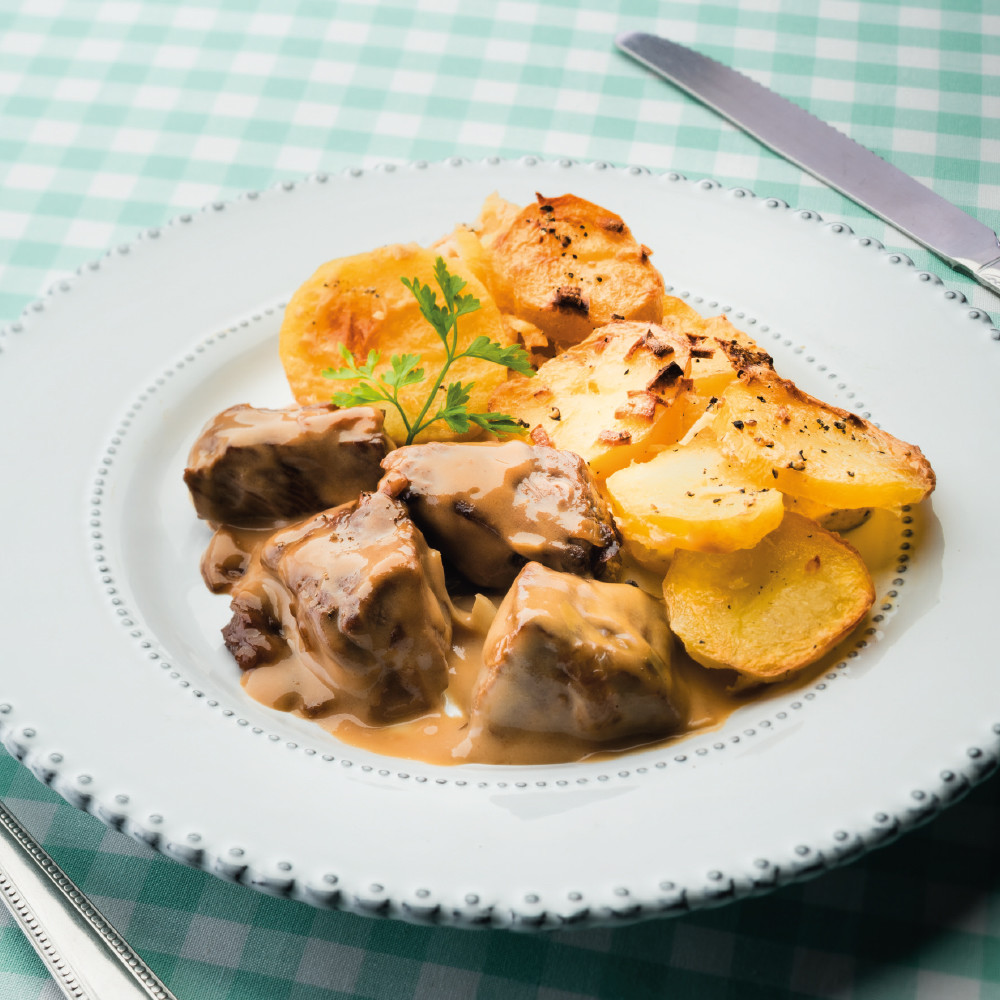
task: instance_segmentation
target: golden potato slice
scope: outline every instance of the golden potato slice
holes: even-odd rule
[[[550,347],[550,343],[545,334],[532,324],[507,314],[503,314],[504,321],[529,353],[536,351],[547,351]]]
[[[681,298],[665,294],[662,300],[662,317],[673,316],[696,324],[703,321],[702,315]]]
[[[423,383],[405,388],[399,393],[406,412],[415,417],[446,357],[444,346],[431,325],[422,317],[416,300],[400,278],[416,278],[435,289],[442,301],[434,276],[435,253],[413,244],[385,246],[369,253],[333,260],[321,266],[294,294],[285,311],[279,345],[281,359],[294,396],[301,406],[329,402],[335,392],[353,383],[323,378],[323,369],[342,367],[338,346],[343,343],[361,364],[371,349],[381,352],[380,371],[388,368],[391,354],[419,353],[428,379]],[[465,346],[481,334],[505,346],[515,341],[485,289],[459,260],[450,260],[449,269],[468,283],[463,292],[481,300],[480,309],[459,319],[459,346]],[[481,360],[461,359],[450,368],[447,381],[475,381],[467,409],[484,412],[490,394],[506,380],[506,368]],[[386,410],[385,432],[398,443],[407,436],[401,418],[391,407]],[[420,434],[419,440],[450,439],[456,436],[442,420]]]
[[[936,482],[932,468],[918,447],[899,440],[863,418],[823,402],[798,389],[793,383],[777,376],[769,361],[762,361],[760,353],[751,356],[750,362],[743,365],[738,348],[726,348],[738,369],[738,379],[730,384],[716,405],[711,427],[725,455],[745,469],[747,476],[760,486],[770,485],[791,496],[803,497],[831,508],[895,507],[920,501],[932,491]]]
[[[700,435],[686,445],[666,448],[648,462],[635,463],[608,476],[606,487],[618,524],[627,542],[634,540],[637,560],[658,569],[665,555],[678,548],[709,552],[724,552],[753,547],[779,524],[784,514],[781,494],[775,489],[758,489],[724,458],[713,440]],[[661,553],[659,559],[650,560],[650,553]]]
[[[749,335],[735,327],[725,315],[702,319],[688,331],[695,341],[692,348],[692,362],[690,378],[693,384],[691,394],[707,402],[713,396],[720,396],[725,389],[737,376],[737,367],[729,353],[736,347],[741,353],[737,356],[742,359],[748,354],[757,354],[770,365],[771,357],[763,352]]]
[[[492,394],[489,409],[516,415],[531,426],[533,440],[581,454],[596,477],[606,475],[642,456],[647,448],[659,441],[658,431],[681,384],[690,362],[688,338],[673,324],[662,326],[647,323],[615,322],[596,331],[587,339],[541,365],[535,378],[513,377]]]
[[[466,226],[460,225],[447,236],[431,245],[430,249],[443,255],[449,263],[456,258],[464,261],[469,270],[484,287],[488,287],[492,280],[492,273],[490,269],[488,253],[476,232]]]
[[[720,396],[737,375],[737,368],[727,352],[736,348],[749,352],[759,351],[755,342],[746,334],[734,327],[725,316],[702,318],[695,313],[693,318],[683,311],[678,311],[675,315],[691,342],[691,363],[689,375],[669,415],[669,441],[680,441],[704,415],[709,404]],[[762,353],[761,357],[770,362],[770,356]]]
[[[501,232],[508,228],[521,211],[521,207],[500,197],[496,191],[484,200],[478,220],[472,225],[461,223],[450,233],[431,244],[430,248],[445,257],[464,257],[481,282],[487,284],[480,272],[486,270],[485,257],[486,249],[491,247]],[[476,260],[482,263],[477,270]]]
[[[805,498],[782,495],[785,508],[810,518],[828,530],[843,533],[859,526],[869,519],[872,513],[872,508],[840,509],[830,507]]]
[[[500,235],[509,228],[521,211],[522,207],[501,197],[494,191],[484,200],[478,220],[473,228],[485,247],[492,247]]]
[[[756,547],[718,555],[678,550],[663,583],[670,625],[692,658],[708,668],[733,669],[740,674],[740,686],[779,680],[819,659],[860,623],[875,600],[872,579],[861,557],[847,542],[803,516],[788,512],[777,529],[766,536]]]
[[[559,353],[557,349],[538,328],[524,320],[520,320],[508,314],[502,314],[504,322],[513,336],[524,348],[528,355],[531,367],[536,370]]]
[[[494,283],[488,252],[476,232],[467,227],[459,226],[449,236],[435,244],[431,249],[437,249],[448,259],[459,258],[491,294]],[[537,360],[535,352],[546,352],[551,356],[549,336],[534,324],[509,312],[503,312],[503,320],[532,357],[532,362],[542,363],[545,359]]]
[[[615,320],[646,320],[658,323],[662,316],[664,289],[662,277],[649,260],[651,251],[638,243],[619,215],[570,194],[550,199],[537,195],[537,204],[526,207],[511,221],[501,210],[491,220],[492,229],[484,227],[480,245],[486,248],[492,277],[484,280],[501,310],[535,325],[554,341],[577,344],[594,330]]]

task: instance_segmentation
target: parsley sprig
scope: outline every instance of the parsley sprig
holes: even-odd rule
[[[431,324],[445,348],[446,357],[421,408],[414,418],[408,415],[399,398],[399,390],[424,382],[427,377],[420,354],[391,355],[389,369],[376,374],[381,352],[371,349],[365,362],[359,365],[345,344],[337,345],[344,364],[340,369],[323,369],[322,376],[335,380],[357,380],[358,384],[333,395],[333,403],[341,407],[388,403],[400,413],[407,435],[404,444],[409,445],[426,427],[442,419],[454,433],[465,434],[474,425],[494,434],[523,433],[524,423],[509,414],[467,411],[474,381],[445,383],[445,377],[453,364],[464,357],[489,361],[530,377],[534,375],[528,355],[520,345],[503,346],[482,335],[476,337],[462,351],[458,349],[458,319],[479,309],[482,303],[474,296],[460,294],[467,282],[450,272],[440,255],[435,262],[434,277],[443,295],[444,305],[439,305],[435,290],[417,279],[400,278],[415,297],[422,315]],[[443,391],[445,400],[441,402],[438,394]]]

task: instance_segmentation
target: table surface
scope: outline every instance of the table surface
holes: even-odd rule
[[[165,0],[8,0],[0,5],[0,328],[66,274],[115,245],[192,208],[313,172],[419,159],[534,155],[604,160],[712,178],[836,218],[900,251],[998,319],[1000,299],[954,273],[923,249],[617,53],[611,41],[620,30],[652,30],[698,48],[772,87],[845,131],[996,229],[1000,224],[1000,20],[981,0],[805,0],[620,2],[604,0],[358,2],[207,0],[196,5]],[[262,895],[168,860],[64,803],[11,757],[0,753],[0,792],[55,859],[107,914],[181,1000],[330,1000],[334,998],[587,1000],[595,998],[837,997],[871,1000],[1000,998],[1000,783],[989,780],[932,823],[846,867],[756,900],[635,926],[533,936],[420,927],[332,912]],[[57,997],[40,962],[3,910],[0,914],[0,995],[7,1000]]]

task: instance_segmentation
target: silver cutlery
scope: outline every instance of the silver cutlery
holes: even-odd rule
[[[124,940],[110,923],[21,825],[0,800],[0,896],[65,995],[72,1000],[176,1000],[174,996]]]
[[[748,77],[700,53],[656,35],[635,32],[618,35],[616,44],[626,53],[731,121],[756,139],[864,207],[933,252],[952,267],[971,277],[990,290],[1000,295],[1000,243],[995,232],[902,171],[811,114]]]

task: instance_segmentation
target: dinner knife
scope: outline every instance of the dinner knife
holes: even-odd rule
[[[122,938],[107,919],[20,824],[4,803],[0,800],[0,898],[46,966],[63,995],[70,1000],[176,1000],[174,995]]]
[[[739,72],[693,50],[656,35],[630,31],[616,38],[619,48],[734,123],[750,135],[889,223],[980,284],[1000,295],[1000,242],[995,232],[902,171],[795,104]]]

